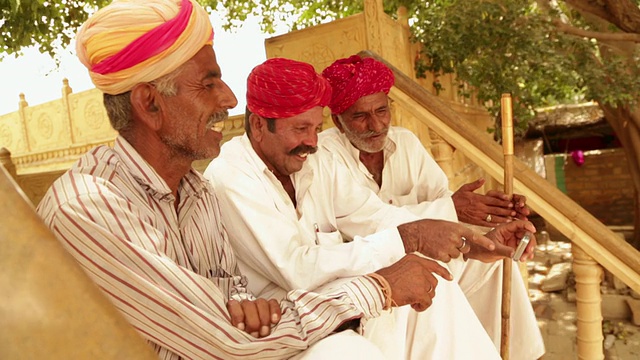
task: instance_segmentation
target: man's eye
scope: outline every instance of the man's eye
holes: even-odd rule
[[[364,114],[357,114],[353,116],[352,115],[352,120],[357,121],[363,121],[366,117],[366,115]]]

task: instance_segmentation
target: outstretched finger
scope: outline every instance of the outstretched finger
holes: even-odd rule
[[[494,254],[507,258],[511,258],[512,257],[514,253],[514,249],[511,247],[498,243],[494,251]]]
[[[495,246],[494,242],[485,236],[477,233],[472,232],[470,229],[466,235],[464,235],[466,239],[471,241],[472,243],[491,251],[495,250]]]
[[[465,184],[460,187],[458,191],[464,191],[473,192],[478,189],[484,185],[485,181],[482,177],[479,179],[474,181],[470,183]]]
[[[428,260],[430,261],[429,262],[428,268],[431,272],[436,274],[443,278],[444,279],[449,281],[453,280],[453,277],[447,268],[444,267],[437,263],[437,262]],[[437,284],[437,278],[436,280],[436,286]]]
[[[511,201],[509,196],[503,192],[498,190],[489,190],[485,195],[488,197],[492,198],[500,202],[494,204],[499,204],[502,206],[509,206],[505,204],[512,202]]]

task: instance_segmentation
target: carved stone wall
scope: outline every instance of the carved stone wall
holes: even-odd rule
[[[117,133],[110,126],[102,101],[102,93],[96,89],[73,94],[65,78],[62,89],[62,98],[35,106],[29,106],[23,94],[20,95],[19,110],[15,112],[0,116],[0,147],[6,147],[11,153],[13,162],[19,175],[36,173],[44,173],[66,169],[77,157],[96,145],[112,143]]]

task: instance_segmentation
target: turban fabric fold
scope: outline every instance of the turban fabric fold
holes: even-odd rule
[[[298,115],[316,106],[327,106],[331,96],[331,88],[328,82],[314,70],[313,66],[303,62],[282,58],[272,58],[255,67],[250,74],[247,81],[247,106],[250,111],[265,118],[285,118]]]
[[[333,114],[341,114],[355,103],[361,97],[381,92],[387,94],[394,83],[395,79],[393,73],[386,65],[381,62],[371,58],[362,58],[357,55],[347,58],[337,60],[322,72],[322,76],[328,80],[332,88],[332,97],[329,106]]]
[[[193,0],[117,0],[101,9],[88,19],[78,32],[76,39],[76,49],[79,59],[89,70],[90,77],[97,88],[105,93],[113,95],[127,92],[139,83],[152,81],[172,72],[193,57],[203,46],[213,44],[213,30],[207,12]]]

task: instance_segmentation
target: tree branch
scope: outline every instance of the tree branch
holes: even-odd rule
[[[588,13],[604,20],[616,26],[623,31],[633,33],[640,33],[640,9],[635,1],[627,0],[602,0],[598,1],[590,0],[565,0],[566,4],[581,12]]]
[[[588,13],[594,15],[607,21],[613,24],[617,24],[617,20],[612,14],[608,12],[604,6],[600,5],[596,1],[574,0],[565,0],[565,3],[569,5],[575,9],[579,11]]]
[[[593,31],[586,30],[575,27],[565,23],[558,19],[554,19],[553,23],[559,31],[572,35],[589,38],[593,38],[597,40],[608,41],[629,41],[637,43],[640,43],[640,34],[632,33],[609,33]]]
[[[621,29],[626,32],[635,33],[640,33],[640,8],[637,3],[637,2],[629,0],[604,0],[604,5],[608,13],[612,15],[616,20],[615,24]]]

